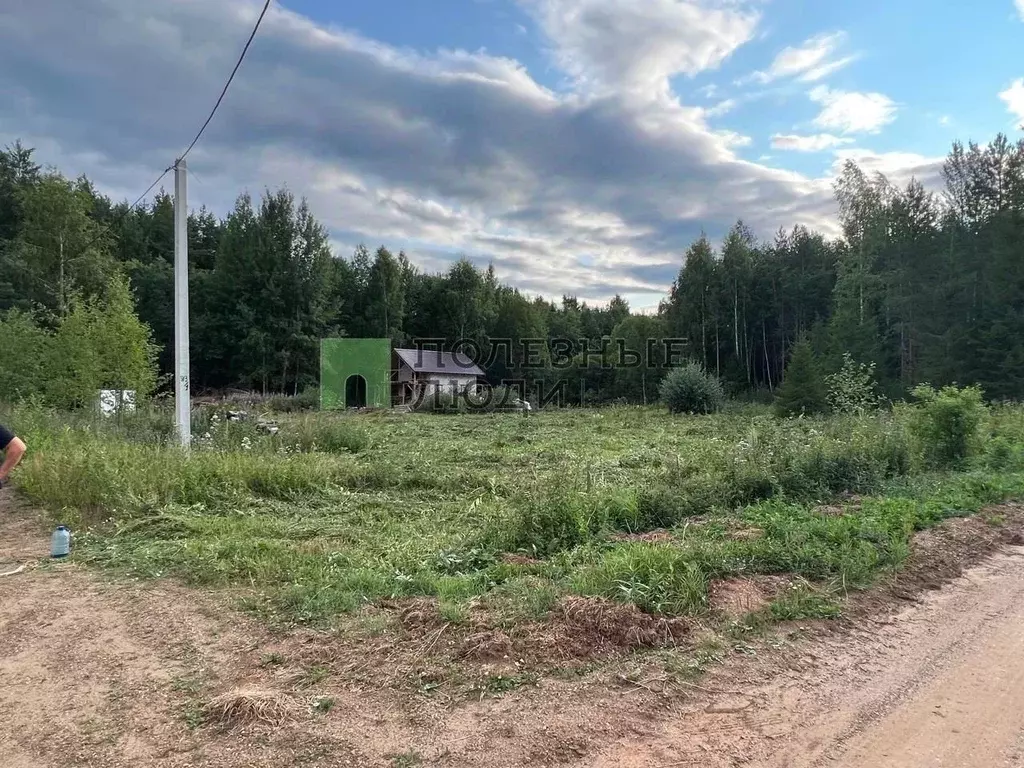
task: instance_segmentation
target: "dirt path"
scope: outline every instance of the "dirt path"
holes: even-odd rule
[[[1024,767],[1024,548],[1006,546],[956,580],[895,612],[890,607],[856,623],[795,627],[773,639],[736,643],[725,660],[695,687],[677,686],[662,694],[650,680],[620,681],[615,671],[581,680],[548,680],[501,697],[455,703],[424,694],[378,688],[356,673],[360,650],[328,633],[277,634],[230,609],[223,599],[169,584],[116,581],[72,564],[46,561],[46,532],[37,519],[0,490],[0,574],[21,562],[29,568],[0,580],[0,763],[6,768],[205,766],[229,768],[294,765],[333,766],[567,766],[571,768],[667,768],[671,766],[795,768]],[[252,687],[278,692],[291,709],[284,725],[225,728],[200,723],[203,704],[216,694]],[[984,522],[960,521],[929,535],[931,543],[990,535]],[[311,705],[329,699],[329,711]]]
[[[929,765],[950,768],[992,768],[1024,764],[1024,549],[1009,546],[957,580],[899,614],[857,630],[814,639],[789,659],[790,668],[772,677],[767,663],[756,664],[732,680],[744,694],[720,697],[705,707],[686,706],[640,746],[628,743],[605,751],[588,766],[763,766],[767,768],[918,768]],[[759,675],[768,682],[751,686]]]

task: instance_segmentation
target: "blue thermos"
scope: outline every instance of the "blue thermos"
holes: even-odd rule
[[[67,556],[70,552],[70,532],[66,526],[60,524],[54,532],[51,539],[51,556],[54,558],[61,558]]]

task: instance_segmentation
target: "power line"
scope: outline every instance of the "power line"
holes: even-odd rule
[[[178,160],[183,160],[197,143],[214,116],[229,88],[235,75],[240,67],[255,36],[273,0],[267,0],[247,41],[212,111],[188,147]],[[128,208],[129,212],[135,208],[152,190],[174,167],[173,165],[165,169],[154,181]]]
[[[164,170],[144,192],[129,206],[128,210],[129,212],[135,208],[149,193],[173,168],[173,165]]]
[[[220,105],[252,42],[270,6],[272,0],[266,0],[265,4],[235,66],[230,75],[213,109],[201,128],[186,150],[179,159],[184,159],[195,145],[211,121]]]
[[[152,183],[128,208],[126,212],[131,213],[136,207],[169,172],[174,169],[172,165],[163,171]],[[83,252],[89,249],[109,232],[103,229],[93,236],[82,249]]]
[[[178,160],[183,160],[199,140],[214,116],[229,88],[235,75],[240,67],[255,36],[273,0],[266,0],[265,4],[247,41],[219,97],[210,114],[188,147]],[[174,164],[165,169],[149,186],[128,208],[128,212],[134,210],[169,172],[174,169]],[[101,235],[97,235],[88,242],[85,249],[89,248],[98,240]]]

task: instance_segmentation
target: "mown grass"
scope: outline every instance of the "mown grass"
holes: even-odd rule
[[[985,448],[962,473],[927,472],[900,413],[778,422],[762,408],[737,409],[711,417],[672,416],[648,407],[530,414],[281,415],[281,431],[271,437],[247,422],[204,419],[195,426],[201,442],[188,456],[171,446],[167,413],[143,413],[118,422],[102,422],[22,407],[2,416],[27,438],[31,451],[16,480],[22,491],[75,529],[77,559],[147,577],[173,575],[196,585],[247,587],[249,607],[278,622],[323,624],[383,599],[436,595],[445,620],[456,625],[468,618],[468,602],[478,598],[505,624],[541,619],[568,593],[628,601],[655,615],[698,615],[708,609],[708,583],[714,579],[757,574],[796,574],[818,586],[772,605],[774,619],[833,615],[829,590],[862,588],[906,560],[912,532],[1024,492],[1024,408],[992,408],[985,424]],[[815,508],[847,492],[863,496],[843,515],[823,515]],[[671,533],[660,542],[629,538],[656,529]]]

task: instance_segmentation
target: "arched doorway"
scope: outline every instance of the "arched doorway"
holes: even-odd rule
[[[346,407],[350,407],[361,408],[366,406],[367,400],[367,384],[366,379],[361,375],[355,374],[348,377],[345,387],[345,401]]]

